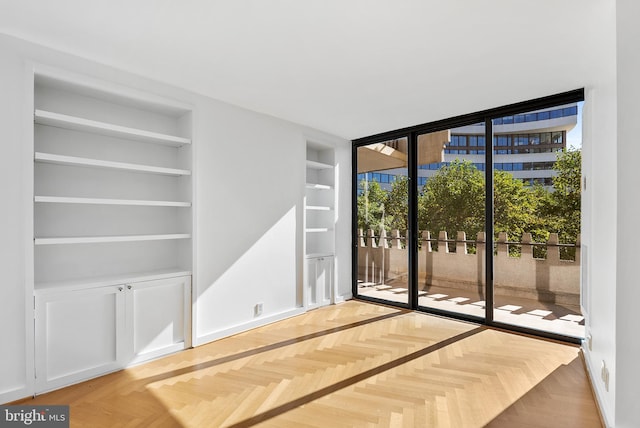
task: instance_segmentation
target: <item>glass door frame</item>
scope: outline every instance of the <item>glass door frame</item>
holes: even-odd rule
[[[494,210],[493,120],[502,117],[571,103],[584,101],[584,88],[562,93],[432,122],[352,140],[352,294],[354,298],[435,314],[503,329],[577,344],[581,343],[581,339],[515,325],[494,321],[494,240]],[[418,135],[430,133],[484,122],[486,147],[485,152],[485,234],[486,238],[485,265],[485,318],[418,306],[418,188],[417,141]],[[408,138],[408,174],[409,178],[407,255],[408,259],[408,303],[393,302],[369,296],[358,295],[358,221],[357,198],[358,194],[357,167],[357,148],[371,144],[378,143],[400,138]]]

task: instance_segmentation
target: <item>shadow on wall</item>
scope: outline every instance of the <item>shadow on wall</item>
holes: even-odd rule
[[[211,252],[205,252],[197,262],[211,264],[205,268],[200,268],[198,272],[207,272],[210,276],[199,278],[197,317],[198,335],[201,336],[250,321],[254,318],[254,304],[263,303],[265,313],[277,314],[301,306],[302,282],[302,240],[300,226],[301,222],[301,211],[294,206],[282,215],[269,226],[264,225],[266,217],[262,211],[252,212],[256,217],[255,221],[233,234],[221,233],[220,237],[227,235],[228,239],[215,239],[215,245]]]

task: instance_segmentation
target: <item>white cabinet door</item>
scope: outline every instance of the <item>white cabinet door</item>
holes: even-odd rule
[[[129,334],[129,342],[131,346],[130,363],[139,362],[184,349],[190,346],[190,317],[191,283],[189,276],[127,284],[127,330]]]
[[[307,302],[307,309],[312,309],[318,307],[327,305],[331,303],[333,284],[333,271],[334,269],[333,256],[324,256],[322,257],[316,257],[307,259],[307,285],[306,296]]]
[[[38,393],[75,383],[146,360],[190,347],[190,320],[191,276],[77,290],[37,293],[35,303],[36,389]]]
[[[36,392],[41,392],[93,377],[122,367],[125,351],[124,343],[125,309],[125,291],[123,286],[111,286],[63,292],[41,293],[36,296],[35,309],[36,318],[35,327]]]

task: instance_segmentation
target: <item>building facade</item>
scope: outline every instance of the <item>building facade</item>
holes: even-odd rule
[[[538,184],[547,187],[552,187],[555,173],[553,166],[560,153],[567,148],[567,133],[577,125],[578,105],[574,103],[512,116],[507,116],[494,120],[493,127],[494,169],[508,172],[528,185]],[[427,163],[418,166],[419,187],[424,186],[429,178],[434,175],[442,167],[457,159],[470,161],[481,171],[486,170],[484,161],[486,145],[486,138],[484,132],[484,123],[451,129],[449,141],[444,145],[443,162]],[[358,182],[378,182],[384,190],[390,190],[393,182],[403,176],[407,176],[407,168],[393,168],[375,171],[364,171],[358,175]]]

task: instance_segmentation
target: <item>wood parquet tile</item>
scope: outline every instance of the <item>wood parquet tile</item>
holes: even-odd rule
[[[138,366],[40,396],[27,402],[34,404],[70,404],[72,427],[215,427],[230,426],[299,427],[555,427],[601,427],[600,419],[577,347],[512,334],[455,321],[363,302],[350,301],[340,305],[327,307]]]

